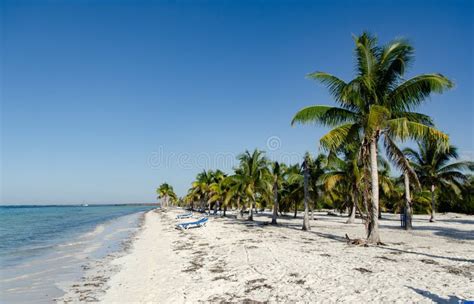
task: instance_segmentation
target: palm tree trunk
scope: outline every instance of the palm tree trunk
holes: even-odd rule
[[[352,198],[352,203],[351,212],[347,221],[346,222],[347,224],[351,224],[355,222],[356,208],[356,196],[354,192],[351,196]]]
[[[278,209],[278,187],[277,183],[274,183],[273,188],[273,199],[274,201],[272,219],[271,224],[276,225],[277,225],[277,219],[278,213],[277,215]]]
[[[240,204],[240,196],[237,197],[237,203],[236,201],[237,205],[237,213],[236,217],[238,218],[239,213],[241,213]]]
[[[225,204],[223,210],[223,216],[226,216],[227,206],[227,204]]]
[[[295,201],[294,208],[295,206],[294,211],[294,218],[298,217],[297,216],[297,201]]]
[[[407,230],[412,230],[412,217],[411,200],[409,182],[409,177],[407,173],[405,171],[404,175],[405,193],[405,211],[404,209],[405,222],[404,229]]]
[[[376,244],[380,243],[380,239],[378,223],[379,192],[378,170],[377,155],[377,140],[374,138],[370,143],[370,155],[371,177],[371,201],[368,219],[369,219],[367,235],[367,239],[368,243]]]
[[[309,219],[309,212],[308,208],[309,202],[309,191],[308,187],[309,177],[307,165],[306,161],[303,163],[304,167],[304,214],[302,230],[307,231],[311,230]]]
[[[429,221],[431,222],[435,222],[435,187],[432,183],[431,188],[431,216]]]
[[[250,203],[249,214],[248,219],[249,221],[253,221],[253,210],[254,204],[255,204],[253,199],[251,199]]]
[[[346,222],[347,224],[351,224],[355,222],[356,209],[356,205],[354,201],[352,204],[351,211],[349,212],[351,212],[347,221]]]

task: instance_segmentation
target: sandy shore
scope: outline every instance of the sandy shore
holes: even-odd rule
[[[86,277],[78,289],[68,294],[83,295],[82,300],[99,300],[103,303],[174,303],[267,301],[273,303],[315,302],[334,303],[391,302],[404,303],[415,302],[419,303],[446,302],[458,303],[459,299],[474,299],[474,216],[452,214],[440,215],[437,223],[428,223],[428,216],[415,216],[414,222],[415,230],[411,232],[400,230],[397,216],[385,214],[381,223],[383,240],[387,245],[368,247],[348,245],[343,237],[347,233],[351,238],[364,236],[364,228],[360,221],[355,224],[344,224],[345,218],[328,216],[323,213],[315,213],[316,220],[311,220],[312,230],[308,232],[300,231],[301,218],[284,217],[279,219],[280,226],[264,225],[270,221],[267,214],[259,214],[254,223],[232,218],[211,217],[207,227],[185,231],[174,230],[176,214],[181,210],[170,210],[166,212],[147,212],[142,230],[135,237],[129,252],[94,270],[96,278],[98,271],[105,274],[101,277],[105,283],[94,287]],[[76,302],[79,298],[69,297],[69,301]]]

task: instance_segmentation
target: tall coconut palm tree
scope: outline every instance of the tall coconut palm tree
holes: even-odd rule
[[[177,199],[177,197],[174,191],[172,186],[167,183],[163,183],[158,187],[156,191],[158,195],[158,198],[163,200],[162,205],[162,207],[167,208],[169,205],[169,203]]]
[[[451,145],[446,149],[440,149],[438,142],[426,140],[418,143],[418,151],[411,148],[404,149],[405,155],[410,159],[412,166],[417,174],[421,184],[431,192],[431,213],[430,222],[435,222],[436,198],[436,190],[451,191],[459,193],[463,183],[467,181],[468,177],[465,172],[474,170],[474,162],[470,161],[465,161],[451,162],[458,159],[457,148]]]
[[[253,209],[255,206],[256,200],[256,196],[266,192],[269,193],[272,186],[269,178],[270,174],[268,167],[268,161],[263,152],[256,149],[251,153],[248,151],[238,156],[240,163],[239,168],[233,176],[234,186],[231,191],[235,191],[237,189],[242,189],[244,194],[249,199],[249,215],[248,220],[253,221]]]
[[[371,187],[371,196],[367,229],[367,242],[372,243],[380,243],[378,224],[379,191],[378,168],[378,143],[381,138],[387,150],[392,148],[392,142],[387,139],[396,140],[436,138],[446,145],[449,137],[431,126],[429,116],[411,111],[433,93],[440,93],[453,86],[452,81],[440,74],[422,74],[407,80],[403,78],[406,68],[412,60],[414,51],[413,47],[405,40],[395,40],[383,46],[378,46],[376,37],[366,33],[354,38],[357,76],[353,80],[346,82],[335,76],[322,72],[311,73],[309,77],[326,85],[339,107],[317,105],[304,108],[294,115],[292,123],[315,123],[334,128],[320,139],[321,147],[328,150],[337,150],[343,146],[354,142],[362,138],[362,153],[364,157],[368,155]]]

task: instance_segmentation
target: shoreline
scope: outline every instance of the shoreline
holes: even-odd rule
[[[151,212],[157,209],[152,209],[152,210],[141,212],[137,220],[136,231],[133,232],[120,242],[117,249],[98,259],[91,260],[81,266],[82,270],[82,275],[80,280],[65,283],[62,287],[63,293],[61,296],[53,299],[53,303],[71,303],[97,301],[99,296],[104,293],[105,293],[104,286],[110,278],[116,273],[120,271],[118,267],[113,267],[112,263],[114,260],[130,253],[131,248],[136,237],[144,228],[146,213]]]
[[[312,231],[304,232],[300,230],[301,218],[279,217],[279,226],[265,225],[269,220],[268,214],[259,213],[253,223],[238,219],[211,217],[206,227],[184,231],[177,230],[173,227],[178,221],[173,218],[182,211],[172,209],[167,211],[149,211],[144,214],[143,225],[134,237],[130,238],[130,247],[119,256],[112,257],[102,270],[96,269],[92,271],[102,274],[104,281],[85,280],[83,285],[90,289],[86,295],[102,303],[145,303],[242,302],[246,301],[267,302],[421,302],[465,300],[474,298],[474,291],[469,289],[474,279],[474,254],[472,250],[474,243],[474,216],[453,214],[441,215],[437,223],[429,223],[426,215],[417,215],[414,219],[415,231],[407,232],[399,229],[399,222],[396,215],[385,215],[381,222],[382,239],[387,245],[367,247],[348,245],[343,237],[347,233],[351,238],[364,236],[364,228],[359,219],[353,224],[344,224],[346,217],[335,217],[316,212],[316,220],[311,221]]]
[[[105,207],[87,207],[67,206],[59,208],[49,206],[44,208],[26,207],[16,208],[6,207],[4,215],[10,224],[2,230],[3,243],[0,258],[0,303],[27,303],[33,300],[39,304],[46,304],[58,302],[84,275],[90,268],[95,268],[96,264],[122,250],[126,246],[123,242],[129,239],[137,230],[139,224],[143,225],[143,212],[151,208]],[[23,223],[29,223],[28,228]]]

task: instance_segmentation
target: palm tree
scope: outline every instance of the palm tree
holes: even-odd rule
[[[390,199],[393,194],[396,190],[395,183],[391,175],[391,170],[390,163],[385,159],[379,155],[378,160],[378,164],[379,172],[378,170],[379,180],[380,195],[379,204],[379,213],[378,218],[382,220],[382,205],[386,209],[387,205],[390,203]]]
[[[455,206],[445,206],[451,209],[453,209],[459,212],[469,214],[474,214],[474,176],[470,175],[468,180],[463,186],[461,190],[461,197],[457,196],[454,200],[450,200],[450,202],[454,202]]]
[[[217,211],[217,204],[222,204],[224,209],[224,214],[223,214],[225,217],[226,213],[227,205],[229,200],[226,200],[227,196],[227,194],[229,191],[229,185],[226,181],[225,175],[219,173],[215,175],[215,179],[216,179],[210,186],[210,196],[211,194],[209,201],[211,203],[215,203],[215,208]]]
[[[204,206],[208,199],[209,190],[209,186],[212,182],[211,172],[203,170],[203,171],[196,176],[196,180],[192,183],[192,189],[191,187],[194,196],[199,199],[200,203],[200,210],[204,209]]]
[[[331,153],[329,157],[328,170],[322,177],[324,184],[326,190],[330,191],[335,190],[339,192],[345,202],[349,202],[350,213],[347,222],[349,224],[354,223],[358,202],[359,202],[362,190],[362,174],[359,168],[359,159],[358,150],[354,149],[347,149],[343,152],[344,156],[343,160],[334,153]]]
[[[200,200],[200,196],[195,192],[193,188],[190,188],[187,193],[183,199],[185,203],[189,204],[190,209],[193,210],[194,210],[194,202]]]
[[[404,149],[405,155],[410,159],[412,166],[417,174],[421,184],[431,192],[431,213],[430,222],[435,222],[435,217],[436,203],[435,192],[437,189],[445,191],[452,191],[459,193],[464,183],[468,180],[468,176],[464,172],[474,170],[474,162],[470,161],[451,162],[459,158],[457,148],[451,145],[446,149],[440,149],[439,145],[433,141],[423,141],[418,144],[418,151],[411,148]]]
[[[278,162],[273,162],[271,168],[271,175],[273,186],[272,191],[273,189],[273,211],[271,224],[273,225],[277,225],[277,219],[279,207],[279,190],[280,190],[282,186],[284,181],[284,177],[286,173],[286,166],[283,164],[280,165]]]
[[[283,198],[282,202],[286,203],[290,208],[292,202],[294,205],[294,218],[298,217],[297,216],[298,206],[304,199],[304,176],[302,171],[302,167],[300,164],[296,164],[289,167],[287,171],[287,178],[284,185]]]
[[[225,203],[227,203],[233,199],[235,199],[238,212],[237,215],[238,217],[239,211],[241,216],[243,216],[243,211],[245,206],[244,201],[246,199],[245,194],[245,188],[246,186],[245,181],[242,177],[243,172],[241,168],[236,168],[234,174],[235,175],[228,176],[225,181],[229,188],[225,199]],[[241,208],[240,206],[241,202],[243,203]]]
[[[304,213],[302,230],[307,231],[311,230],[309,219],[309,212],[308,208],[309,202],[309,180],[310,176],[309,169],[310,171],[309,164],[311,162],[309,153],[306,153],[302,164],[302,168],[304,180]]]
[[[367,227],[367,242],[372,243],[380,243],[378,224],[379,188],[377,155],[379,139],[383,139],[386,150],[393,148],[393,140],[436,138],[447,145],[448,136],[432,127],[429,117],[420,113],[412,112],[412,109],[422,103],[433,92],[441,93],[446,89],[452,87],[452,82],[441,74],[427,74],[419,75],[407,80],[404,79],[405,69],[412,60],[414,51],[411,45],[405,40],[395,40],[383,46],[378,46],[376,38],[366,32],[355,38],[356,67],[357,71],[356,78],[347,83],[335,76],[322,72],[311,73],[309,77],[319,81],[326,85],[339,107],[317,105],[304,108],[294,115],[292,123],[317,123],[334,128],[320,139],[321,148],[336,151],[341,147],[354,142],[361,138],[362,159],[368,158],[371,187],[371,196]]]
[[[215,202],[214,203],[214,208],[215,212],[217,212],[217,208],[219,204],[223,202],[223,196],[218,200],[211,200],[212,196],[215,194],[213,190],[217,188],[219,192],[224,190],[224,188],[218,188],[220,187],[220,183],[224,180],[226,176],[222,171],[218,170],[214,171],[211,171],[211,183],[208,188],[209,189],[209,193],[208,206],[210,212],[211,207],[211,203]],[[212,185],[218,185],[216,186],[212,187],[214,186]]]
[[[192,191],[196,197],[198,197],[200,201],[201,209],[204,209],[205,204],[207,203],[207,207],[210,213],[210,199],[212,192],[210,187],[213,183],[218,182],[225,178],[225,174],[219,170],[214,171],[210,170],[204,170],[196,176],[196,180],[192,184]]]
[[[240,163],[239,168],[236,173],[232,178],[234,182],[234,186],[231,191],[236,191],[236,189],[242,189],[244,194],[249,201],[249,215],[248,220],[253,221],[253,209],[255,206],[256,200],[256,196],[271,191],[270,174],[268,167],[268,161],[265,157],[262,151],[255,149],[252,154],[248,151],[238,156]]]
[[[172,186],[167,183],[163,183],[158,187],[156,191],[158,195],[158,198],[163,199],[162,207],[168,207],[169,203],[177,199],[177,197],[174,191]]]
[[[321,182],[321,178],[326,171],[327,163],[327,156],[323,154],[319,154],[314,160],[312,157],[307,158],[307,163],[309,171],[309,193],[310,201],[312,201],[313,205],[311,209],[311,219],[314,219],[313,211],[317,206],[317,202],[321,200],[322,195],[321,194],[323,190],[323,186]]]

